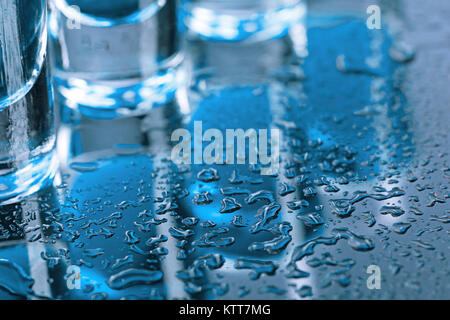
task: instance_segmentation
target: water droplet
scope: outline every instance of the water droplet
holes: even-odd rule
[[[302,286],[296,290],[296,293],[302,298],[311,297],[313,296],[312,287],[305,285]]]
[[[291,193],[295,192],[296,189],[295,188],[291,186],[286,183],[281,183],[280,186],[279,195],[281,196],[285,196]]]
[[[296,218],[303,222],[304,223],[309,227],[317,227],[323,225],[325,222],[321,216],[321,214],[316,212],[312,213],[306,213],[297,215]]]
[[[412,243],[413,243],[419,247],[427,250],[435,250],[435,248],[432,244],[425,242],[421,240],[413,240]]]
[[[272,192],[270,191],[265,190],[261,190],[251,194],[245,199],[248,204],[252,204],[258,201],[266,200],[267,201],[270,203],[274,202],[275,200]]]
[[[268,205],[264,205],[263,207],[259,209],[256,215],[258,222],[255,223],[250,230],[251,233],[257,233],[264,230],[267,230],[266,227],[270,221],[271,221],[276,218],[277,218],[278,214],[281,209],[281,207],[278,203],[274,202],[273,202]]]
[[[207,192],[202,192],[198,194],[195,194],[193,199],[193,203],[197,205],[204,205],[209,204],[213,201],[212,200],[210,197],[210,193],[206,191]]]
[[[243,217],[240,215],[235,215],[230,223],[236,227],[243,228],[241,227],[246,227],[249,225],[243,222]]]
[[[104,252],[103,248],[96,248],[94,249],[86,249],[84,250],[84,254],[88,257],[93,258],[97,257],[103,254],[104,254]]]
[[[111,276],[107,282],[109,287],[115,290],[120,290],[128,288],[133,286],[140,285],[147,285],[152,284],[158,282],[162,280],[163,274],[161,271],[157,271],[142,269],[137,269],[131,268],[126,270],[125,270]]]
[[[184,281],[188,281],[197,280],[205,277],[205,269],[213,270],[221,268],[225,262],[225,260],[223,256],[219,254],[208,254],[208,255],[200,257],[194,260],[190,267],[184,270],[177,271],[176,276],[180,279]]]
[[[286,247],[293,238],[288,234],[292,231],[292,226],[287,222],[282,222],[274,226],[271,230],[271,232],[278,236],[271,240],[263,242],[255,242],[251,244],[247,249],[252,252],[257,251],[265,251],[271,254],[277,254],[286,248]]]
[[[135,244],[139,242],[141,240],[136,236],[135,232],[128,230],[125,234],[126,236],[124,241],[128,244]]]
[[[150,238],[145,242],[146,246],[151,247],[155,247],[160,244],[160,243],[165,242],[168,240],[167,236],[161,234],[157,237],[152,237]]]
[[[218,228],[210,231],[206,233],[199,239],[192,242],[192,245],[200,247],[224,247],[232,245],[235,241],[235,237],[225,237],[217,238],[221,235],[225,234],[229,232],[229,229],[225,227],[220,227]]]
[[[235,265],[235,269],[250,269],[252,270],[249,275],[251,280],[255,280],[259,279],[262,274],[273,275],[278,267],[277,265],[270,261],[255,260],[249,259],[241,258],[236,260]]]
[[[409,223],[398,222],[393,224],[393,231],[399,234],[405,234],[407,231],[411,226],[411,224]]]
[[[177,239],[185,239],[190,237],[194,235],[194,231],[190,229],[183,230],[175,227],[170,227],[169,230],[169,234],[170,232],[171,236]]]
[[[391,58],[393,60],[400,63],[406,63],[412,61],[415,57],[415,50],[408,44],[402,41],[395,41],[389,51],[389,55]]]
[[[294,210],[300,210],[298,209],[309,207],[310,203],[306,200],[301,200],[299,201],[293,201],[287,202],[287,205],[289,209]]]
[[[244,195],[248,195],[252,192],[250,190],[233,187],[224,187],[226,188],[221,188],[220,192],[221,190],[222,195],[227,196]]]
[[[241,209],[242,206],[233,198],[229,197],[226,197],[222,199],[221,204],[220,213],[231,213]]]
[[[219,180],[220,178],[216,169],[212,168],[207,168],[209,169],[204,169],[200,171],[197,175],[197,179],[204,182],[210,182]]]
[[[26,274],[22,268],[17,264],[9,260],[5,259],[0,259],[0,288],[5,290],[11,294],[20,296],[27,297],[33,293],[32,288],[34,281],[30,276]]]
[[[196,225],[197,225],[200,220],[198,217],[187,217],[183,219],[182,219],[181,223],[188,227],[192,227]]]
[[[397,217],[402,215],[406,212],[403,209],[397,206],[382,206],[380,210],[380,214],[385,215],[389,214],[394,217]]]

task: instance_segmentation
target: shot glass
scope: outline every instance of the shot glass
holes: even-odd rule
[[[13,202],[38,190],[49,183],[55,175],[57,163],[54,153],[55,139],[53,115],[52,92],[47,73],[46,62],[47,30],[47,0],[2,0],[0,10],[0,204],[5,204]]]
[[[79,111],[86,116],[96,118],[113,118],[123,116],[140,114],[168,102],[172,99],[180,81],[181,74],[179,67],[183,57],[180,52],[175,18],[176,10],[175,0],[50,0],[51,6],[49,21],[49,35],[51,52],[52,70],[58,101],[63,105]]]
[[[180,17],[181,21],[180,25],[192,33],[208,40],[229,41],[236,41],[249,40],[258,41],[271,39],[285,35],[291,26],[299,22],[305,17],[306,11],[306,7],[305,0],[180,0]]]

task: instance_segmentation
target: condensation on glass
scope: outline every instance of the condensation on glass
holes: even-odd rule
[[[55,141],[52,96],[51,86],[48,80],[46,64],[47,29],[46,0],[2,0],[0,14],[0,204],[13,202],[40,189],[51,181],[56,172],[57,162],[54,153]]]

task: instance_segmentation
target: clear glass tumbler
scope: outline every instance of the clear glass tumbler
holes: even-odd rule
[[[230,41],[234,41],[251,40],[256,41],[272,39],[286,34],[290,27],[303,19],[306,13],[306,7],[305,0],[180,0],[180,13],[181,25],[194,34],[198,35],[209,40]]]
[[[171,100],[179,84],[181,75],[179,67],[183,57],[180,53],[175,17],[176,11],[175,0],[50,0],[51,6],[49,21],[49,34],[54,81],[58,100],[62,104],[79,111],[84,115],[95,118],[111,118],[142,113]]]
[[[52,97],[51,87],[48,80],[46,64],[47,29],[46,0],[2,0],[0,7],[0,204],[6,204],[17,200],[36,191],[51,181],[56,171],[57,163],[54,153],[55,140]]]

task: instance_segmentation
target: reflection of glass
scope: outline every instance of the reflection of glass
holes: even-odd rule
[[[195,241],[189,241],[181,251],[185,256],[185,269],[178,274],[185,282],[185,290],[197,299],[238,298],[240,294],[250,299],[277,297],[265,295],[275,286],[286,293],[283,298],[296,299],[295,293],[288,291],[288,284],[293,282],[274,269],[270,278],[270,267],[265,268],[268,274],[260,274],[252,280],[248,279],[252,269],[239,270],[248,263],[255,267],[272,263],[282,268],[286,262],[284,241],[299,243],[319,232],[316,228],[305,228],[287,208],[287,202],[304,200],[302,183],[289,178],[289,171],[283,166],[290,160],[290,146],[282,144],[282,163],[277,177],[261,176],[259,166],[249,166],[247,157],[246,164],[210,165],[191,165],[182,182],[182,187],[189,191],[189,196],[182,198],[178,201],[184,220],[200,219],[197,225],[189,227],[182,223],[178,223],[179,230],[195,229]],[[225,135],[226,129],[261,129],[280,128],[284,133],[285,113],[280,100],[287,99],[299,91],[303,79],[302,60],[296,54],[306,52],[306,37],[304,26],[298,23],[296,38],[288,36],[278,39],[261,42],[211,42],[190,39],[186,45],[187,61],[192,71],[191,85],[185,103],[193,110],[186,128],[194,135],[194,122],[201,120],[204,132],[209,129],[217,129]],[[219,180],[206,182],[198,179],[198,173],[211,168],[217,170]],[[266,190],[269,196],[253,203],[247,203],[248,194]],[[287,185],[295,186],[295,191],[284,194],[283,190]],[[315,196],[308,199],[312,207],[319,204]],[[210,241],[202,242],[206,237],[216,234]],[[220,256],[224,264],[220,267]],[[237,203],[240,208],[232,209]],[[211,200],[204,200],[205,195]]]
[[[49,19],[50,27],[49,31],[56,90],[62,103],[89,116],[99,118],[108,118],[142,112],[163,104],[171,100],[178,85],[179,77],[178,67],[181,61],[175,22],[175,0],[160,1],[152,0],[108,0],[96,1],[74,0],[53,0]]]
[[[185,262],[188,267],[202,264],[201,259],[208,253],[221,254],[225,261],[221,268],[204,272],[204,277],[187,281],[186,287],[197,298],[235,298],[242,292],[246,298],[296,298],[307,298],[311,289],[315,298],[321,295],[345,297],[346,291],[338,286],[346,287],[365,270],[354,266],[355,251],[371,250],[375,247],[364,248],[365,242],[356,243],[365,237],[374,240],[373,229],[367,226],[384,205],[400,200],[405,188],[404,181],[388,181],[396,170],[388,166],[393,159],[406,163],[410,160],[402,155],[402,148],[391,148],[399,144],[407,150],[413,150],[409,139],[401,136],[410,130],[404,120],[405,106],[400,88],[401,77],[399,65],[389,57],[390,39],[385,30],[368,31],[364,19],[346,12],[337,15],[320,14],[314,17],[306,39],[304,29],[299,25],[289,33],[290,38],[258,43],[239,43],[188,41],[187,56],[193,72],[192,86],[188,95],[193,113],[187,128],[193,133],[195,121],[202,121],[204,133],[207,129],[264,128],[274,126],[283,129],[284,149],[280,174],[275,178],[259,177],[257,168],[228,165],[224,166],[198,165],[192,166],[184,184],[192,196],[179,200],[184,216],[214,221],[217,225],[209,228],[195,227],[197,238],[226,226],[229,231],[221,233],[209,247],[191,246],[196,249]],[[272,202],[282,205],[278,216],[267,222],[267,229],[274,227],[278,221],[292,225],[290,246],[272,255],[266,250],[253,250],[280,236],[274,229],[254,233],[250,231],[262,216],[261,209],[271,201],[266,198],[255,204],[245,203],[248,193],[267,189],[273,196]],[[270,261],[280,266],[273,277],[261,276],[263,280],[249,280],[249,270],[239,270],[246,262],[241,258],[253,260],[254,268]],[[211,167],[216,168],[220,179],[206,183],[197,179],[197,173]],[[221,212],[224,197],[232,198],[242,207],[233,212]],[[396,218],[381,215],[375,219],[383,223],[404,222],[406,217]],[[372,263],[373,256],[362,254],[357,256],[362,263]],[[333,203],[347,203],[349,211],[336,213],[339,208]],[[192,198],[204,199],[205,194],[209,195],[211,203],[196,203]],[[235,194],[224,195],[223,188],[241,189]],[[233,236],[236,242],[226,247],[220,245]],[[294,53],[303,55],[309,51],[310,55],[300,60]],[[305,201],[309,204],[303,205],[288,203]],[[235,168],[242,179],[237,183]],[[289,272],[294,264],[299,272]],[[355,209],[349,205],[355,196]],[[317,242],[307,242],[322,236]],[[230,285],[227,293],[224,284]],[[290,194],[289,187],[296,188]],[[361,41],[352,41],[357,36]]]
[[[299,22],[306,15],[306,8],[303,0],[180,0],[181,4],[180,15],[184,24],[188,30],[204,38],[215,40],[240,41],[241,40],[265,40],[281,36],[286,33],[291,26]]]
[[[63,298],[151,299],[166,298],[183,298],[187,296],[183,290],[182,283],[175,275],[176,271],[183,268],[182,262],[176,259],[177,250],[176,240],[170,237],[168,230],[173,225],[176,218],[169,212],[157,212],[169,202],[168,195],[174,195],[173,186],[165,177],[176,174],[168,160],[170,156],[169,135],[179,124],[177,104],[171,103],[151,111],[145,116],[101,121],[82,117],[75,123],[63,123],[58,132],[58,152],[61,159],[63,176],[62,200],[68,217],[74,217],[63,222],[67,237],[70,241],[71,263],[81,266],[82,286],[86,291],[68,291]],[[127,281],[126,272],[134,272],[135,269],[140,275],[134,278],[133,285],[120,285],[121,281],[115,280],[124,275],[123,282]],[[71,198],[80,203],[75,208],[71,204]],[[96,249],[103,253],[96,257]],[[163,279],[158,279],[163,273]],[[155,280],[149,280],[153,275]]]
[[[53,178],[56,168],[55,158],[53,154],[55,139],[53,129],[53,114],[45,61],[46,45],[46,1],[42,0],[23,1],[8,0],[2,2],[0,14],[0,184],[0,202],[9,202],[15,199],[35,192]]]
[[[57,238],[57,234],[61,231],[57,226],[57,220],[55,214],[59,208],[54,188],[44,188],[34,195],[14,204],[2,206],[3,215],[0,221],[0,299],[47,299],[53,297],[55,285],[64,281],[65,263],[61,257],[55,255],[58,251],[63,252],[67,249],[67,244]],[[55,273],[56,269],[62,271],[62,273]]]

